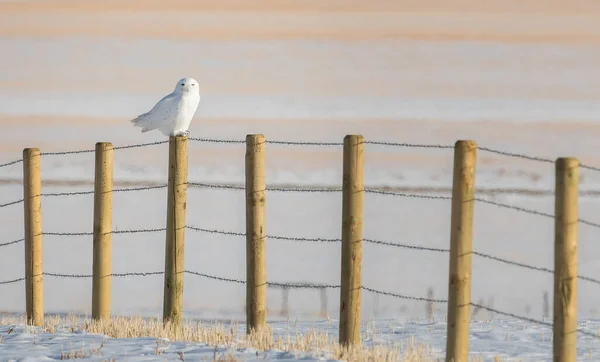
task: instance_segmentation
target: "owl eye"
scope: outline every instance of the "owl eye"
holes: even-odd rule
[[[181,82],[181,86],[184,86],[186,84],[182,83]]]

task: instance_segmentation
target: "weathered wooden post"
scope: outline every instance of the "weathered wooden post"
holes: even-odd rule
[[[186,219],[186,201],[188,170],[188,138],[184,136],[171,136],[169,140],[169,160],[166,239],[165,264],[164,287],[163,320],[165,324],[170,323],[172,327],[178,329],[181,325],[182,319],[184,272],[184,250]]]
[[[360,344],[360,329],[362,285],[362,251],[364,176],[364,138],[360,135],[348,135],[344,138],[343,161],[342,219],[341,274],[340,309],[339,341],[340,345]]]
[[[477,144],[473,141],[457,141],[455,145],[452,196],[449,277],[446,362],[468,362],[471,291],[472,242],[475,184],[476,154]]]
[[[23,152],[24,219],[25,261],[26,311],[27,324],[38,326],[44,325],[44,303],[42,243],[42,222],[41,199],[41,156],[39,148],[25,148]]]
[[[554,361],[567,362],[576,362],[577,328],[577,280],[578,258],[578,202],[579,164],[577,158],[557,158],[556,163],[555,216],[555,250],[554,283],[553,334],[553,349]]]
[[[111,143],[107,142],[97,142],[95,149],[95,173],[94,196],[93,261],[92,304],[92,318],[97,320],[110,318],[111,284],[111,263],[112,209],[113,169],[113,147]]]
[[[267,287],[266,272],[266,227],[265,204],[266,193],[265,168],[265,135],[247,135],[246,140],[245,168],[246,212],[246,255],[247,281],[246,285],[247,333],[260,330],[266,326],[266,291]]]

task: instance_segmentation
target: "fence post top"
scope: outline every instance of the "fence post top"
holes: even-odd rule
[[[363,135],[358,134],[356,135],[349,135],[351,134],[344,136],[344,142],[349,141],[355,140],[361,142],[361,143],[364,142],[364,138]]]
[[[246,137],[246,142],[249,142],[253,140],[264,140],[265,138],[266,137],[262,134],[247,134]]]
[[[457,140],[455,143],[455,148],[457,148],[476,149],[477,147],[477,143],[473,140]]]
[[[578,158],[574,157],[560,157],[555,160],[557,165],[564,165],[579,166],[579,162]]]
[[[104,147],[112,149],[113,147],[112,143],[110,142],[97,142],[96,144],[96,148],[100,148]]]
[[[41,155],[40,149],[38,148],[24,148],[23,151],[23,157],[24,159]]]
[[[174,136],[170,135],[172,136],[169,136],[169,141],[187,141],[188,137],[189,136],[184,135],[180,135]]]

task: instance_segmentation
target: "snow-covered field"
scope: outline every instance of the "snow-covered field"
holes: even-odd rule
[[[0,3],[0,164],[20,158],[24,147],[38,147],[44,152],[92,149],[97,141],[109,141],[118,146],[165,140],[160,134],[142,134],[127,122],[166,94],[183,75],[200,80],[203,99],[191,129],[191,137],[243,140],[247,133],[264,133],[268,140],[341,142],[345,134],[361,133],[367,140],[451,146],[458,139],[473,139],[483,147],[551,159],[561,156],[577,156],[585,165],[600,166],[600,84],[599,11],[596,2],[581,0],[578,10],[534,0],[525,7],[519,2],[507,1],[494,5],[468,0],[456,1],[457,10],[439,1],[355,2],[365,13],[339,10],[337,0],[325,11],[313,0],[302,3],[311,9],[293,14],[294,5],[283,1],[276,10],[258,1],[241,5],[235,0],[212,5],[214,11],[203,11],[190,2],[173,0],[170,12],[159,8],[163,5],[143,1],[95,3],[62,1],[64,7],[49,9],[47,3],[32,1],[24,5]],[[245,280],[244,237],[217,232],[244,233],[244,193],[237,190],[190,186],[188,193],[187,224],[216,232],[187,231],[185,264],[188,271],[237,280]],[[450,212],[449,200],[367,194],[365,198],[364,238],[430,248],[448,249]],[[541,268],[553,268],[553,219],[478,202],[475,208],[474,248],[478,252]],[[404,296],[446,298],[448,254],[366,242],[364,249],[363,286]],[[365,181],[366,185],[422,195],[448,196],[452,174],[452,150],[366,145]],[[473,261],[472,301],[527,318],[544,319],[545,309],[552,311],[552,274],[474,256]],[[553,213],[554,165],[479,151],[476,182],[480,198],[544,213]],[[364,331],[367,343],[428,344],[435,356],[444,356],[446,304],[435,303],[436,322],[427,322],[425,302],[363,292]],[[44,240],[44,270],[49,273],[74,274],[82,278],[45,277],[45,309],[50,313],[89,313],[91,308],[91,236],[45,235]],[[267,193],[267,234],[306,238],[340,238],[341,193]],[[475,315],[471,330],[471,351],[489,361],[495,356],[537,361],[551,359],[551,328],[481,311]],[[269,281],[339,285],[340,243],[271,239],[268,244],[267,271]],[[339,187],[341,180],[341,146],[297,146],[267,145],[267,181],[269,185]],[[61,350],[102,343],[104,337],[61,329],[46,334],[7,320],[0,328],[0,360],[40,360],[61,358]],[[244,285],[189,274],[185,276],[184,307],[187,318],[215,321],[243,320]],[[244,145],[190,141],[189,181],[217,184],[242,184],[244,179]],[[337,336],[338,288],[290,290],[288,307],[295,333],[316,330]],[[115,151],[115,180],[118,188],[167,183],[167,144]],[[164,234],[152,232],[113,234],[113,273],[163,271]],[[166,189],[114,193],[114,230],[158,229],[165,226]],[[123,316],[156,316],[162,309],[162,275],[115,277],[112,283],[112,311]],[[212,359],[215,348],[206,344],[174,342],[164,354],[156,355],[156,338],[104,340],[103,356],[89,356],[90,360],[177,360],[181,351],[187,360]],[[43,193],[62,193],[92,190],[93,153],[43,156],[42,163]],[[43,199],[43,228],[46,233],[86,233],[92,230],[92,195],[48,196]],[[581,330],[600,334],[600,284],[582,280],[578,284],[578,314]],[[579,231],[579,275],[600,279],[599,228],[581,223]],[[599,224],[600,172],[581,169],[580,218]],[[23,277],[23,242],[0,246],[0,282]],[[0,245],[22,238],[22,204],[0,207]],[[0,168],[0,205],[22,198],[21,163]],[[287,336],[291,331],[282,310],[283,290],[270,287],[267,300],[274,336]],[[0,313],[23,313],[25,294],[21,282],[0,285]],[[332,358],[336,356],[298,353],[241,351],[230,349],[240,359],[273,359]],[[577,340],[580,360],[599,359],[600,339],[581,334]],[[361,31],[356,33],[356,14],[363,14]],[[477,15],[462,12],[461,6],[479,9]],[[545,292],[550,294],[549,305],[543,306]],[[326,308],[330,321],[319,315]]]
[[[147,337],[134,338],[130,337],[113,338],[101,333],[89,333],[77,328],[77,317],[51,323],[51,328],[42,328],[4,322],[0,329],[0,360],[5,361],[46,361],[69,358],[83,358],[96,361],[136,361],[175,360],[194,361],[208,360],[231,361],[235,360],[252,361],[266,360],[295,361],[340,360],[333,343],[337,337],[337,324],[335,320],[322,320],[311,322],[290,320],[268,323],[273,332],[264,342],[245,338],[245,329],[237,322],[188,321],[189,333],[183,333],[193,341],[172,340],[159,333],[149,332]],[[413,320],[389,319],[369,320],[363,328],[363,342],[366,349],[361,356],[367,360],[437,361],[444,358],[446,324],[442,322],[428,322]],[[551,361],[552,331],[550,327],[534,325],[520,321],[499,319],[472,323],[470,347],[474,360],[529,361]],[[598,360],[598,340],[591,336],[583,336],[578,339],[578,360]],[[589,332],[600,329],[600,320],[581,322],[579,327]],[[135,331],[127,332],[126,324],[117,325],[125,330],[113,332],[124,336]],[[138,320],[131,324],[133,329],[142,324]],[[157,325],[160,321],[149,322],[145,325]],[[203,340],[212,343],[202,343],[195,340]],[[265,344],[272,346],[264,351]]]

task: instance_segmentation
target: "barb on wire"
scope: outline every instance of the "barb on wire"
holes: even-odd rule
[[[496,202],[490,200],[479,198],[474,198],[474,200],[483,203],[492,205],[503,208],[510,209],[530,214],[535,215],[541,216],[554,219],[555,216],[552,214],[538,211],[524,208],[512,205],[505,204]],[[596,223],[586,220],[582,219],[578,219],[579,222],[586,225],[598,228],[600,228],[600,223]]]
[[[127,149],[134,148],[144,147],[157,145],[164,144],[169,142],[168,140],[164,140],[162,141],[158,141],[145,143],[137,144],[130,145],[120,146],[113,147],[113,150]]]
[[[245,143],[245,140],[237,140],[217,139],[201,138],[189,137],[188,139],[192,141],[200,142],[205,143],[217,143],[234,144],[238,144]]]
[[[129,234],[146,233],[159,232],[166,231],[166,228],[153,228],[149,229],[134,229],[114,230],[109,233],[113,234]],[[93,235],[93,232],[43,232],[42,235],[55,236],[89,236]]]
[[[42,232],[42,235],[53,236],[84,236],[93,235],[93,232]]]
[[[287,187],[266,187],[266,191],[283,192],[339,192],[343,189],[339,188],[321,188]],[[209,188],[224,189],[245,190],[245,186],[240,185],[224,184],[216,184],[196,182],[188,182],[187,184],[191,186]]]
[[[582,164],[579,165],[580,168],[587,169],[593,171],[600,171],[600,168],[599,167],[589,166]]]
[[[341,285],[325,284],[300,283],[280,282],[267,282],[267,286],[284,288],[297,289],[339,289]]]
[[[0,208],[1,208],[5,207],[22,203],[24,200],[25,199],[21,199],[17,200],[2,204],[0,204]]]
[[[318,238],[292,237],[276,235],[266,235],[267,240],[268,239],[283,240],[287,241],[306,242],[314,242],[333,243],[340,242],[340,239]],[[247,233],[220,230],[212,229],[199,228],[194,226],[188,225],[187,228],[195,231],[213,234],[236,236],[245,237]]]
[[[163,228],[159,228],[141,229],[134,229],[114,230],[113,229],[112,234],[130,234],[145,233],[162,232],[167,230],[164,226]]]
[[[17,244],[24,241],[24,238],[23,238],[12,241],[3,243],[0,244],[0,247],[3,247],[11,245]]]
[[[382,291],[367,287],[363,286],[361,288],[366,291],[368,291],[376,294],[390,296],[401,299],[413,300],[418,301],[422,301],[440,303],[447,303],[447,300],[441,299],[434,299],[421,297],[417,297],[404,295],[388,292]]]
[[[112,273],[107,276],[114,277],[121,277],[140,276],[144,277],[146,276],[161,275],[165,273],[162,271],[154,271],[152,272],[136,272],[116,273]],[[85,279],[94,277],[90,274],[68,274],[60,273],[44,272],[43,274],[47,276],[62,278],[81,279]]]
[[[13,165],[19,163],[23,162],[23,159],[18,159],[6,163],[0,164],[0,168],[1,168]]]
[[[578,219],[578,221],[579,223],[593,227],[600,228],[600,224],[599,223],[595,223],[587,220],[582,219]]]
[[[477,148],[482,151],[501,155],[506,156],[525,159],[535,161],[546,163],[555,163],[555,161],[550,159],[543,158],[535,156],[528,156],[528,155],[509,152],[493,149],[491,148],[478,146]]]
[[[300,141],[295,141],[273,140],[266,140],[267,144],[288,145],[310,146],[343,146],[342,142],[312,142],[306,141],[308,142]]]
[[[116,192],[126,192],[139,191],[143,191],[157,189],[167,188],[169,186],[165,184],[161,184],[163,185],[146,186],[127,188],[120,188],[114,189],[111,191]]]
[[[95,149],[86,149],[82,150],[61,151],[53,152],[42,152],[39,154],[43,156],[60,155],[78,154],[87,153],[91,153],[95,152]],[[145,143],[128,145],[122,146],[117,146],[113,147],[113,150],[127,149],[151,146],[163,144],[170,142],[167,140],[162,141],[158,141]]]
[[[127,188],[121,188],[113,189],[112,192],[123,192],[142,191],[149,190],[166,188],[168,185],[156,185],[154,186],[147,186]],[[84,195],[94,194],[94,190],[89,190],[87,191],[64,192],[52,193],[42,193],[41,195],[45,197],[63,196],[67,196]]]
[[[504,204],[481,198],[474,198],[475,201],[487,204],[493,205],[498,207],[510,209],[531,214],[550,218],[554,218],[554,215],[547,213],[529,209],[524,208],[512,205]]]
[[[186,270],[185,273],[210,279],[227,282],[241,284],[245,284],[246,282],[242,280],[235,279],[222,277],[206,274],[193,271],[190,271]]]
[[[363,241],[366,242],[381,245],[393,247],[403,248],[417,250],[437,252],[442,252],[444,253],[449,252],[449,249],[440,248],[424,247],[415,245],[403,244],[386,241],[371,239],[367,238],[363,238]]]
[[[554,271],[550,269],[542,267],[538,267],[529,265],[523,263],[512,261],[498,257],[474,251],[473,250],[472,254],[480,257],[493,260],[507,264],[538,271],[550,273],[554,274]]]
[[[92,194],[95,192],[92,190],[90,191],[84,191],[68,192],[48,193],[42,193],[41,196],[48,197],[61,196],[65,196],[84,195]]]
[[[401,143],[382,141],[365,141],[364,143],[366,144],[379,145],[399,147],[416,148],[427,148],[448,149],[452,149],[455,147],[450,145],[430,144],[421,144],[405,143]]]
[[[505,316],[514,318],[529,322],[535,324],[546,326],[552,328],[553,324],[548,322],[511,313],[501,311],[497,309],[488,307],[483,305],[471,302],[470,305],[474,307],[489,311],[490,312]],[[600,335],[577,328],[577,332],[587,336],[591,336],[595,338],[600,339]]]
[[[25,280],[25,278],[23,277],[21,278],[19,278],[11,280],[4,281],[0,281],[0,285],[12,284],[15,283],[20,282]]]
[[[294,282],[266,282],[267,286],[272,287],[286,288],[295,289],[312,289],[335,288],[339,288],[339,285],[321,284],[316,284],[301,282],[300,283]],[[238,279],[222,277],[203,273],[192,271],[186,270],[185,273],[210,279],[227,282],[241,284],[246,284],[246,281]]]
[[[451,196],[441,196],[427,195],[423,195],[407,193],[394,192],[378,190],[376,189],[364,188],[364,192],[391,196],[395,196],[411,198],[427,199],[448,200],[452,200]]]
[[[187,185],[191,186],[208,188],[225,189],[245,190],[245,187],[243,186],[234,185],[218,184],[203,183],[197,182],[188,182]]]
[[[323,193],[336,192],[340,192],[343,190],[340,188],[314,188],[292,187],[289,188],[285,187],[267,187],[266,189],[267,191],[284,192],[299,192],[316,193],[325,192]]]
[[[67,151],[47,152],[41,152],[40,155],[43,156],[62,155],[76,154],[91,153],[95,152],[95,150],[93,149],[85,149],[83,150],[75,150]]]
[[[209,229],[201,228],[189,225],[185,227],[191,230],[207,233],[216,234],[226,235],[237,236],[246,236],[246,234],[237,232],[219,230],[213,229]]]

